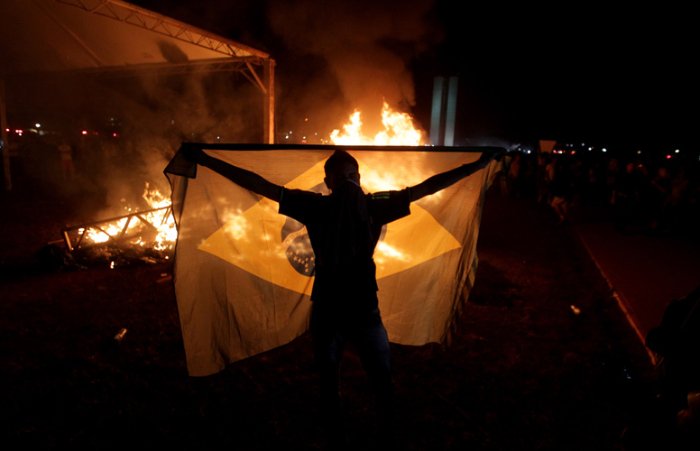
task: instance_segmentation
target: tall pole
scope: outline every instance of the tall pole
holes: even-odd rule
[[[444,146],[454,146],[455,127],[455,123],[457,107],[457,98],[458,78],[454,76],[450,76],[448,83],[448,89],[446,103],[445,125]]]
[[[432,145],[437,146],[443,145],[443,122],[442,118],[444,90],[444,85],[445,81],[444,77],[436,76],[434,79],[433,90],[433,94],[431,114],[430,139]]]
[[[0,151],[2,154],[3,176],[5,190],[9,192],[12,188],[12,183],[10,165],[9,144],[7,130],[8,126],[7,115],[5,89],[5,83],[3,79],[0,79]]]
[[[264,131],[263,142],[269,144],[274,144],[275,140],[275,75],[274,77],[275,60],[269,57],[264,64],[264,78],[266,85],[266,90],[264,96],[263,114],[264,126],[263,125]]]
[[[435,145],[454,146],[456,111],[457,113],[457,95],[458,79],[455,75],[448,78],[437,75],[434,79],[430,134],[431,144]]]

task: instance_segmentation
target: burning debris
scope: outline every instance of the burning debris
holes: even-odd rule
[[[172,256],[177,238],[177,231],[169,198],[147,183],[142,195],[146,208],[135,209],[127,205],[123,214],[103,219],[65,227],[62,231],[62,239],[51,243],[42,251],[41,259],[52,268],[68,268],[94,266],[106,266],[112,269],[137,264],[153,264],[168,260]],[[382,112],[382,123],[377,134],[371,136],[364,131],[360,110],[355,110],[341,130],[334,130],[329,139],[336,144],[403,145],[425,145],[424,133],[417,127],[410,115],[392,110],[384,101]],[[368,168],[365,182],[372,188],[394,188],[396,184],[382,177],[373,177],[372,170]],[[408,167],[404,173],[411,173]],[[371,181],[377,178],[376,184]]]
[[[344,145],[379,145],[383,146],[396,145],[403,145],[414,146],[425,145],[424,133],[414,125],[414,119],[408,114],[392,110],[388,103],[384,102],[381,114],[382,120],[382,127],[379,132],[372,136],[363,131],[363,124],[360,110],[355,110],[346,124],[343,125],[342,130],[336,129],[331,133],[330,139],[332,143]]]
[[[50,243],[50,250],[44,250],[44,256],[51,260],[52,265],[61,267],[105,265],[113,269],[117,267],[128,266],[139,263],[154,264],[171,258],[177,237],[177,232],[169,199],[147,183],[142,197],[151,208],[140,210],[125,206],[126,214],[92,222],[69,226],[62,230],[62,240]],[[62,244],[62,249],[57,248]]]
[[[124,215],[95,222],[71,226],[63,229],[62,233],[67,250],[71,252],[91,247],[106,245],[133,246],[140,248],[150,248],[160,251],[164,251],[172,248],[176,235],[170,205],[142,211],[135,211]]]
[[[164,241],[160,235],[164,233],[160,229],[167,226],[172,217],[170,207],[163,207],[134,213],[97,222],[69,227],[63,230],[63,241],[66,252],[76,264],[89,265],[106,265],[113,269],[123,266],[128,266],[138,263],[154,264],[169,259],[175,242]],[[150,217],[163,218],[154,220]]]

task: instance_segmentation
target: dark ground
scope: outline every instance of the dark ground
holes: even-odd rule
[[[287,450],[320,449],[316,388],[307,336],[284,347],[231,365],[217,376],[194,379],[187,375],[169,262],[137,261],[111,269],[104,263],[77,268],[73,265],[56,265],[45,244],[59,239],[62,226],[91,219],[90,212],[98,211],[103,193],[76,193],[58,196],[50,188],[17,184],[13,191],[0,194],[3,215],[0,224],[0,281],[1,421],[6,442],[22,444],[22,448],[122,449],[133,446],[184,449]],[[493,187],[488,196],[478,243],[480,260],[475,286],[463,311],[458,332],[450,346],[394,347],[395,380],[398,400],[396,450],[621,450],[621,434],[636,411],[638,399],[653,375],[647,352],[627,323],[604,280],[569,227],[557,226],[550,211],[530,200],[502,197]],[[350,439],[354,449],[371,449],[374,441],[371,399],[358,361],[350,354],[343,369]],[[120,344],[112,338],[122,328],[129,330]]]

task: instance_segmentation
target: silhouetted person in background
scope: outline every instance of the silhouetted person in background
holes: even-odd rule
[[[646,337],[646,346],[654,352],[659,358],[658,370],[659,388],[659,398],[668,412],[674,416],[680,411],[688,407],[688,393],[700,390],[700,285],[685,296],[671,301],[666,307],[660,325],[650,330]]]
[[[568,219],[570,209],[572,200],[572,181],[566,161],[560,158],[554,158],[549,166],[549,204],[557,216],[558,224],[564,224]]]
[[[71,146],[67,141],[68,140],[62,139],[57,147],[59,155],[63,178],[65,180],[70,180],[74,178],[75,174],[75,167],[73,157],[73,150]]]
[[[645,339],[645,344],[657,357],[651,397],[635,409],[631,424],[626,428],[623,438],[624,449],[631,451],[654,449],[674,450],[697,449],[700,444],[700,412],[697,405],[690,405],[689,400],[691,396],[697,397],[700,392],[700,285],[685,296],[673,300],[667,305],[659,324],[648,332]]]
[[[492,159],[501,153],[493,151],[483,152],[478,160],[433,176],[414,186],[399,190],[367,194],[361,188],[358,162],[347,152],[337,149],[325,162],[325,183],[331,191],[330,195],[288,188],[275,184],[252,172],[229,164],[206,154],[201,149],[185,148],[185,155],[188,159],[213,170],[242,187],[279,203],[279,212],[297,220],[306,226],[315,256],[315,278],[311,293],[312,307],[310,327],[316,362],[320,377],[322,413],[332,446],[342,447],[345,442],[340,391],[340,363],[345,344],[352,343],[357,351],[375,394],[380,422],[379,431],[388,439],[391,429],[393,391],[390,362],[390,346],[378,307],[376,271],[373,255],[383,225],[410,214],[410,203],[445,188],[487,166]]]

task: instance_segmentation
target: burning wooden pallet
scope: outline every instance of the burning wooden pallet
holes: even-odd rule
[[[134,212],[97,221],[69,226],[62,230],[63,244],[62,256],[59,266],[106,264],[112,268],[140,263],[157,263],[170,258],[174,249],[177,233],[170,205]]]
[[[93,222],[70,226],[63,229],[62,234],[66,249],[71,252],[87,247],[110,245],[136,245],[146,248],[150,247],[161,251],[173,247],[176,237],[176,231],[173,219],[171,205],[168,206],[133,212],[127,214]]]

